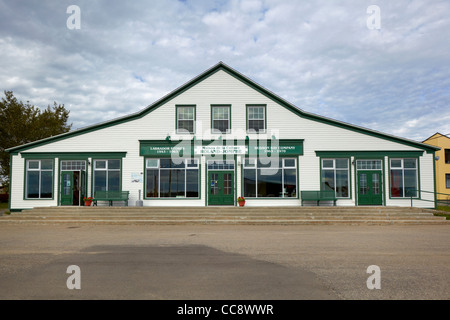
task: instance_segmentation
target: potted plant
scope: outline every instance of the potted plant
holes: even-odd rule
[[[85,204],[85,206],[91,206],[91,204],[93,200],[93,198],[91,197],[84,197],[83,200]]]
[[[243,207],[245,204],[245,198],[241,196],[240,197],[239,196],[237,200],[238,202],[240,207]]]

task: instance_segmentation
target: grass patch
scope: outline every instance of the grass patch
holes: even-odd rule
[[[8,202],[0,202],[0,210],[4,209],[8,209]]]
[[[437,206],[437,210],[441,211],[443,212],[436,213],[433,215],[440,216],[446,217],[446,220],[450,220],[450,206]]]

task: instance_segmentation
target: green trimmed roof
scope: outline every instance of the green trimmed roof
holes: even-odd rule
[[[335,126],[399,143],[424,150],[428,152],[433,152],[440,149],[439,148],[416,141],[398,137],[373,130],[321,116],[312,113],[306,112],[275,94],[224,63],[220,62],[205,71],[199,75],[137,113],[96,124],[62,134],[39,140],[5,150],[10,153],[17,153],[32,148],[86,133],[98,130],[118,124],[141,118],[175,97],[184,92],[215,73],[221,70],[227,73],[281,105],[303,118],[324,123]]]

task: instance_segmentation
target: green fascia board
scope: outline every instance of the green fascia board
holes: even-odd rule
[[[168,101],[181,94],[192,87],[221,70],[225,72],[274,101],[303,118],[316,121],[373,136],[424,150],[429,153],[439,150],[439,148],[415,141],[390,135],[351,124],[332,119],[306,112],[285,100],[224,63],[220,62],[202,73],[142,110],[136,113],[126,116],[97,124],[66,133],[36,141],[19,146],[10,148],[5,151],[10,152],[19,152],[31,148],[83,134],[141,118],[161,106]]]
[[[401,151],[382,151],[376,150],[378,151],[315,151],[316,155],[323,158],[348,158],[352,156],[356,158],[362,159],[381,158],[385,156],[392,157],[418,157],[422,156],[424,151],[407,151],[409,150]]]
[[[50,152],[44,152],[34,153],[30,152],[26,153],[25,152],[20,155],[26,159],[51,159],[58,158],[61,160],[83,160],[89,158],[98,158],[96,159],[105,158],[123,158],[126,156],[126,152],[62,152],[58,153]]]

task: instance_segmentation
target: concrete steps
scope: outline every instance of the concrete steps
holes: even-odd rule
[[[433,216],[433,211],[416,208],[392,207],[242,207],[147,207],[41,207],[0,217],[0,223],[65,224],[152,224],[156,225],[195,224],[229,224],[262,225],[291,225],[314,224],[444,224],[448,223],[444,217]]]

